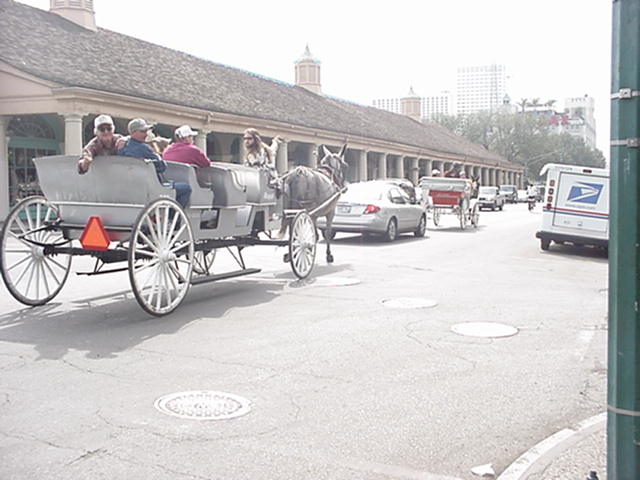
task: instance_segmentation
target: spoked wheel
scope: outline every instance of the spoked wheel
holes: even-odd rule
[[[211,250],[199,250],[195,251],[194,255],[193,268],[193,274],[200,275],[210,275],[212,272],[212,266],[215,260],[216,255],[217,251],[215,248]]]
[[[467,224],[468,207],[468,203],[464,200],[460,204],[458,213],[460,222],[460,228],[464,230],[466,228]]]
[[[162,198],[152,202],[141,212],[134,225],[129,246],[128,267],[131,286],[137,301],[146,312],[158,316],[165,315],[173,311],[183,300],[189,288],[194,260],[194,242],[192,230],[184,211],[174,200]]]
[[[438,208],[434,208],[433,210],[432,219],[435,226],[438,226],[440,222],[440,212]]]
[[[70,246],[70,241],[65,239],[61,231],[45,229],[46,225],[55,222],[59,217],[59,211],[43,197],[29,197],[16,205],[9,214],[2,229],[0,248],[0,271],[5,284],[13,297],[22,303],[30,306],[43,305],[55,297],[63,287],[71,268],[71,254],[45,254],[46,247],[56,246],[61,247]]]
[[[293,273],[300,279],[306,278],[310,273],[314,265],[317,241],[318,238],[314,222],[310,215],[304,211],[297,213],[292,222],[290,229],[289,252],[289,259]]]

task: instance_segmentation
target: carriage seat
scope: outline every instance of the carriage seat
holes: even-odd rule
[[[189,206],[211,206],[216,203],[213,200],[215,193],[211,189],[201,186],[198,181],[196,172],[200,167],[178,162],[166,161],[167,167],[164,173],[164,178],[170,182],[184,182],[191,186],[192,192],[190,197]]]
[[[201,186],[205,186],[214,190],[214,205],[223,207],[243,205],[250,203],[262,204],[275,202],[275,190],[269,186],[268,173],[261,169],[223,162],[212,162],[211,166],[198,169],[197,176]]]
[[[61,217],[66,223],[85,224],[90,216],[101,216],[105,225],[132,225],[143,206],[160,197],[176,198],[173,187],[163,185],[159,180],[154,165],[138,158],[115,156],[101,156],[95,157],[88,172],[83,175],[77,173],[78,155],[60,155],[34,159],[40,187],[48,201],[61,206]]]

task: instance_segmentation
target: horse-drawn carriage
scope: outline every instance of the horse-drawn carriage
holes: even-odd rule
[[[421,177],[419,183],[421,189],[422,189],[424,197],[428,199],[427,209],[431,212],[432,219],[435,226],[439,226],[441,214],[450,214],[457,215],[460,223],[460,228],[465,229],[468,224],[470,224],[477,228],[479,219],[479,211],[477,199],[473,197],[473,186],[471,181],[466,179],[439,177]]]
[[[260,272],[255,268],[246,268],[242,254],[243,247],[255,245],[288,246],[288,253],[284,257],[297,277],[306,278],[313,268],[318,234],[311,214],[304,210],[285,210],[282,197],[272,185],[267,171],[233,164],[214,162],[211,167],[197,170],[186,164],[168,162],[164,183],[159,180],[154,167],[149,161],[126,157],[96,157],[88,174],[77,175],[77,156],[54,156],[34,159],[43,195],[24,199],[13,208],[3,226],[0,241],[0,273],[10,293],[19,301],[28,305],[42,305],[54,298],[61,290],[71,270],[72,257],[88,255],[96,259],[93,270],[85,273],[91,275],[128,270],[131,287],[137,301],[146,312],[158,316],[170,313],[181,303],[191,285]],[[217,249],[229,249],[240,268],[231,272],[214,273],[213,266]],[[171,182],[187,182],[192,190],[189,207],[184,209],[177,203]],[[276,238],[270,231],[283,231],[287,225],[290,233],[287,239]],[[108,264],[127,262],[127,267],[103,268]]]

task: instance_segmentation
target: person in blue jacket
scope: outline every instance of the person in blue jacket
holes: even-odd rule
[[[153,160],[156,171],[161,182],[165,183],[169,183],[164,180],[162,174],[167,168],[166,164],[159,155],[157,155],[145,141],[148,131],[154,127],[146,123],[145,119],[139,118],[135,118],[129,122],[128,126],[129,138],[121,148],[117,152],[118,155]],[[184,182],[172,182],[176,192],[176,200],[184,209],[188,205],[191,193],[191,188],[189,184]]]

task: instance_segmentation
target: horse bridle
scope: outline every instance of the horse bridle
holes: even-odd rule
[[[336,169],[332,167],[326,163],[321,163],[317,168],[320,172],[325,174],[334,184],[341,188],[344,186],[344,180],[342,176],[338,176],[335,171]]]

